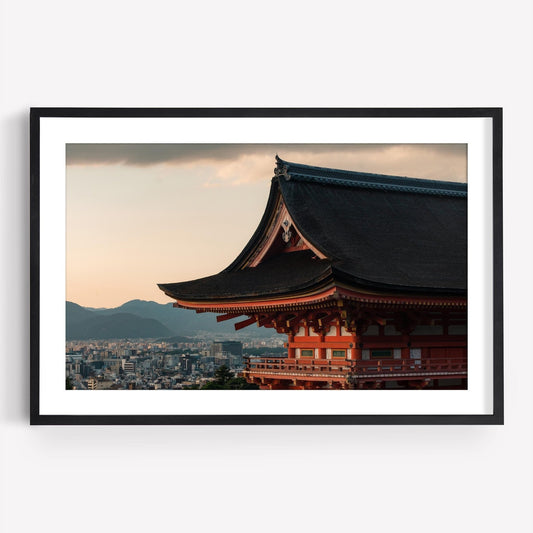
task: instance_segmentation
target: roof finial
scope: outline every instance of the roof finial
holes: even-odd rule
[[[290,179],[290,176],[288,174],[288,167],[286,163],[276,154],[276,166],[274,170],[274,172],[275,176],[280,177],[282,176],[286,178],[286,179]]]

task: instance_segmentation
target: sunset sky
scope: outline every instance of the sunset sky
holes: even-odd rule
[[[284,160],[319,166],[430,179],[465,182],[467,171],[466,145],[379,145],[217,144],[129,144],[68,144],[67,149],[66,189],[67,300],[89,307],[114,307],[134,298],[164,303],[171,301],[157,287],[156,283],[184,281],[217,273],[231,263],[255,231],[265,208],[277,153]]]

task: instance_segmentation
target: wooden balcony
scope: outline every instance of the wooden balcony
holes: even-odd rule
[[[409,380],[425,378],[438,379],[465,378],[467,374],[467,358],[422,358],[359,360],[264,358],[244,358],[245,363],[243,375],[250,378],[256,377],[276,379],[296,379],[316,381],[342,381],[351,380],[374,381]]]

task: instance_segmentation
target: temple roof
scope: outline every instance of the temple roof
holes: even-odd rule
[[[254,268],[247,268],[236,271],[224,271],[219,274],[191,281],[160,286],[167,293],[179,294],[180,298],[189,301],[209,301],[213,299],[255,298],[266,296],[282,296],[288,293],[295,294],[301,294],[328,284],[331,274],[331,261],[316,258],[311,250],[305,250],[292,253],[285,253],[266,260]]]
[[[231,265],[219,274],[193,281],[158,285],[166,294],[178,300],[197,301],[233,300],[301,294],[338,283],[354,288],[387,293],[397,292],[422,294],[466,295],[467,273],[467,184],[355,172],[291,163],[278,159],[265,212],[257,229],[247,245]],[[285,253],[281,241],[273,244],[273,235],[289,228],[304,242],[303,248]]]

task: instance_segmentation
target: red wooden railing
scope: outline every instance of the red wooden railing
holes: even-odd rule
[[[311,359],[307,360],[283,358],[244,358],[244,373],[260,372],[262,374],[267,373],[316,374],[320,375],[337,374],[346,374],[346,376],[361,377],[379,374],[383,375],[403,373],[424,375],[439,373],[449,373],[465,374],[467,369],[467,358],[422,358],[359,360]]]

